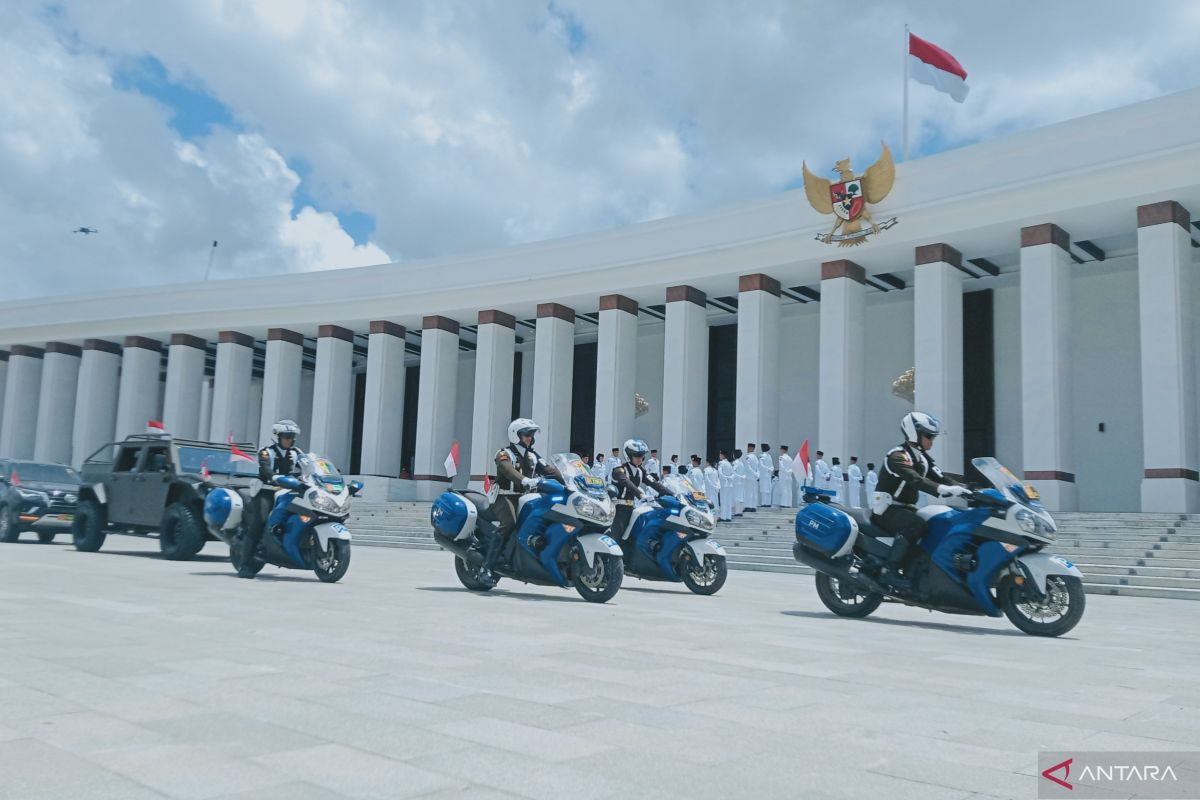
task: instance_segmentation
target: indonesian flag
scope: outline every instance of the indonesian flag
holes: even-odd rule
[[[231,457],[231,461],[242,461],[253,464],[257,463],[255,459],[239,448],[234,444],[233,439],[232,432],[230,432],[227,439],[228,444],[230,448]]]
[[[211,479],[211,473],[208,467],[208,459],[203,459],[201,466],[201,475],[204,480],[207,481]]]
[[[483,493],[486,495],[490,495],[492,486],[490,475],[486,474],[485,473],[483,481]]]
[[[160,435],[165,434],[165,428],[163,422],[156,420],[149,420],[147,423],[147,434],[156,434]]]
[[[449,454],[444,463],[446,475],[452,478],[456,476],[458,467],[459,457],[459,444],[456,439],[452,446]]]
[[[965,83],[967,73],[960,63],[949,53],[937,46],[910,33],[909,38],[909,71],[911,78],[948,94],[957,102],[963,102],[970,88]]]
[[[809,441],[805,438],[798,452],[799,458],[804,467],[804,481],[807,482],[811,479],[811,472],[809,456]]]

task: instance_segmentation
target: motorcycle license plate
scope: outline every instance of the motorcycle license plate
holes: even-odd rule
[[[334,531],[340,534],[343,533],[348,533],[348,529],[344,525],[340,523],[333,523],[332,527]]]
[[[73,521],[73,514],[61,514],[57,516],[60,521],[69,522]]]

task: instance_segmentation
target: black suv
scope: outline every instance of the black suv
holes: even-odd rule
[[[230,445],[172,438],[168,435],[133,435],[123,441],[106,445],[87,458],[82,467],[82,484],[72,532],[76,549],[93,553],[101,548],[109,531],[144,535],[157,532],[163,557],[173,560],[189,560],[196,555],[210,538],[203,520],[203,501],[209,491],[217,486],[245,489],[250,496],[260,487],[257,462],[235,458]],[[247,453],[255,453],[252,445],[244,444],[234,446]]]
[[[42,543],[51,543],[57,533],[65,533],[71,529],[80,487],[80,476],[70,466],[21,460],[0,460],[0,542],[16,542],[21,531],[34,531]]]

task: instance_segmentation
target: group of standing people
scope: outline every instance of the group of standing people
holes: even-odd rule
[[[833,492],[835,502],[854,508],[864,508],[863,498],[864,488],[868,507],[878,484],[879,479],[874,463],[868,463],[866,473],[859,466],[857,456],[851,456],[849,467],[843,468],[839,457],[831,457],[832,464],[826,462],[823,451],[818,450],[813,467],[812,484],[815,488]]]

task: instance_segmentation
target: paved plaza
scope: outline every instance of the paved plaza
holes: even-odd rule
[[[588,605],[571,592],[504,583],[490,596],[463,592],[445,553],[360,547],[344,583],[324,586],[307,573],[269,570],[255,582],[236,579],[216,542],[194,562],[163,562],[154,541],[113,535],[100,554],[77,553],[68,543],[0,545],[0,797],[10,800],[140,800],[144,798],[579,798],[1028,798],[1035,797],[1037,749],[1200,749],[1200,651],[1195,604],[1183,601],[1092,596],[1081,626],[1061,641],[1027,637],[1002,620],[947,616],[888,605],[869,621],[840,620],[823,611],[809,577],[735,572],[720,595],[704,599],[676,587],[631,580],[612,603]]]

